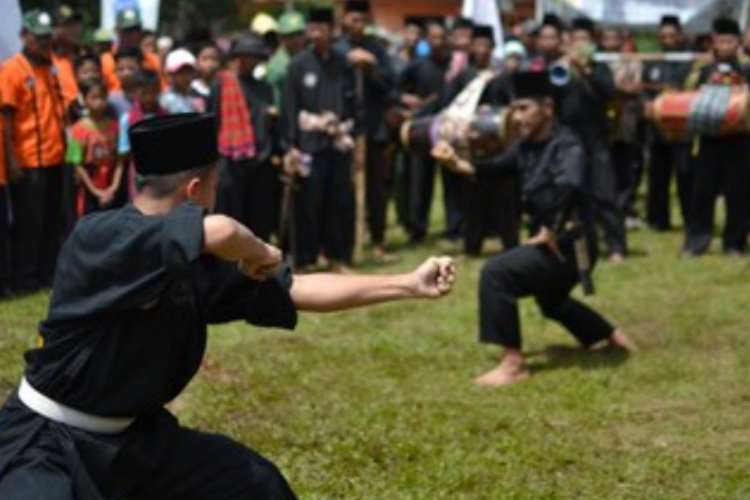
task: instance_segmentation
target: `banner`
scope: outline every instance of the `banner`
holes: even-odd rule
[[[677,15],[687,30],[699,32],[710,32],[713,19],[721,15],[738,19],[744,28],[747,20],[749,0],[538,0],[537,6],[539,17],[546,13],[554,13],[567,20],[577,17],[584,16],[606,25],[645,27],[653,27],[658,25],[663,15]]]
[[[114,30],[115,25],[116,13],[127,8],[134,8],[140,11],[145,29],[156,31],[158,29],[159,21],[160,0],[101,0],[101,27]]]
[[[18,52],[21,48],[20,34],[22,26],[22,20],[21,9],[18,0],[0,0],[7,4],[2,8],[2,16],[0,16],[0,63],[14,54]]]
[[[462,17],[472,19],[475,24],[479,24],[492,26],[496,43],[496,47],[494,53],[495,57],[502,58],[503,54],[504,37],[501,18],[496,0],[464,0],[462,11]]]

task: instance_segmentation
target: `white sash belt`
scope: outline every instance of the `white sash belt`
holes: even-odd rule
[[[117,434],[123,432],[134,422],[135,418],[114,418],[102,417],[88,414],[61,404],[49,398],[32,387],[24,377],[20,385],[18,393],[19,398],[29,409],[50,420],[89,432],[105,434]]]

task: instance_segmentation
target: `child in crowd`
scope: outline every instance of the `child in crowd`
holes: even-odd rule
[[[79,217],[101,210],[115,207],[123,203],[116,198],[121,184],[123,169],[117,154],[118,122],[108,115],[107,92],[105,83],[100,79],[79,81],[80,92],[85,104],[85,113],[71,128],[68,141],[67,162],[75,166],[79,186],[76,198],[76,212]]]
[[[220,50],[216,45],[208,44],[201,47],[197,53],[197,62],[196,66],[197,72],[197,77],[192,81],[190,93],[194,98],[199,111],[203,112],[207,111],[211,92],[211,88],[221,67],[222,59]]]
[[[196,104],[195,99],[191,94],[191,84],[194,78],[196,71],[196,60],[194,55],[187,50],[181,48],[170,52],[166,60],[165,68],[168,75],[169,85],[168,89],[164,91],[160,98],[161,106],[171,114],[197,112],[199,107]]]
[[[142,61],[143,57],[141,52],[138,48],[120,49],[115,55],[115,70],[117,78],[120,83],[120,89],[111,93],[109,97],[109,102],[114,108],[118,119],[125,113],[129,112],[135,97],[135,82],[136,76],[142,68]]]
[[[92,82],[102,78],[102,74],[100,61],[98,56],[90,53],[86,53],[78,57],[74,62],[75,77],[79,85],[79,93],[76,99],[69,106],[68,112],[70,123],[75,123],[85,116],[86,108],[84,97],[80,91],[80,85],[87,82]]]

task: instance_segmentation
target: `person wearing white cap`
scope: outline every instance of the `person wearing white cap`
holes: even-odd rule
[[[191,52],[183,48],[179,48],[170,52],[166,59],[165,68],[168,76],[169,84],[169,88],[163,92],[160,98],[160,105],[171,114],[194,112],[198,111],[198,107],[196,102],[190,91],[196,68],[196,58]]]

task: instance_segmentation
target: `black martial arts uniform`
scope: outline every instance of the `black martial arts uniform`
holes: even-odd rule
[[[332,136],[324,132],[301,130],[299,122],[300,113],[304,111],[316,115],[331,111],[341,122],[354,119],[354,74],[343,55],[333,49],[326,58],[310,47],[293,58],[284,85],[282,112],[284,123],[284,133],[289,147],[294,147],[311,157],[309,176],[298,176],[294,207],[296,244],[295,263],[299,266],[308,266],[316,263],[321,249],[329,260],[346,264],[351,260],[354,241],[355,206],[352,178],[352,152],[337,150]]]
[[[509,172],[505,175],[490,179],[461,179],[463,195],[460,201],[465,214],[463,223],[464,251],[470,255],[481,255],[484,239],[490,235],[499,235],[504,251],[519,244],[521,218],[519,185],[517,172]],[[510,79],[508,74],[500,74],[490,80],[482,93],[478,106],[506,107],[510,105],[511,96]],[[459,74],[451,83],[446,100],[448,104],[479,75],[479,71],[475,66],[470,66]]]
[[[423,57],[411,61],[400,75],[399,90],[403,93],[415,95],[428,102],[414,114],[418,117],[438,114],[444,101],[444,94],[446,87],[446,76],[450,62],[450,58]],[[421,241],[427,236],[434,189],[436,163],[432,157],[415,154],[410,154],[408,164],[408,218],[407,229],[413,241]],[[461,235],[451,233],[450,221],[455,217],[455,211],[451,213],[451,207],[446,206],[446,229],[449,237],[457,237]],[[450,186],[455,176],[449,172],[441,174],[445,185]]]
[[[748,234],[748,220],[750,216],[750,134],[743,133],[729,136],[700,136],[697,146],[698,152],[694,160],[694,187],[685,245],[685,253],[698,255],[707,252],[713,235],[714,211],[717,197],[721,194],[725,196],[726,210],[726,220],[722,239],[724,252],[745,252]],[[750,83],[750,68],[735,59],[729,62],[709,63],[700,70],[699,84],[740,85]]]
[[[248,227],[261,239],[267,240],[277,230],[280,205],[280,193],[279,170],[271,163],[271,156],[278,147],[274,130],[275,124],[268,112],[273,103],[273,89],[268,83],[251,75],[238,77],[251,119],[255,136],[256,152],[254,158],[239,160],[224,157],[220,158],[220,173],[216,211],[232,217]],[[218,78],[212,87],[209,102],[209,109],[216,115],[219,128],[221,124],[221,82]]]
[[[146,216],[133,206],[89,216],[79,223],[61,251],[48,316],[39,327],[41,346],[26,353],[25,379],[35,390],[63,405],[99,417],[128,417],[136,419],[125,431],[110,434],[90,432],[42,417],[27,407],[14,391],[0,413],[0,498],[10,500],[209,500],[292,499],[296,497],[276,467],[254,452],[225,437],[183,428],[163,406],[179,395],[199,369],[205,351],[208,324],[242,319],[258,325],[293,329],[296,322],[296,310],[290,296],[291,276],[288,271],[261,283],[245,278],[234,265],[203,254],[205,209],[185,204],[164,216]]]
[[[588,181],[592,199],[592,215],[597,224],[601,227],[609,252],[623,254],[627,253],[625,226],[625,218],[617,203],[616,176],[613,164],[609,155],[608,138],[607,104],[615,95],[614,81],[609,67],[599,63],[593,63],[591,74],[585,75],[576,72],[572,75],[569,83],[561,88],[559,95],[558,115],[562,123],[579,135],[589,161]]]
[[[683,221],[687,221],[692,193],[692,187],[687,138],[668,141],[654,125],[648,124],[646,129],[648,145],[648,160],[647,175],[648,183],[646,203],[647,207],[647,223],[656,230],[669,230],[672,225],[670,214],[672,177],[676,177],[678,198]],[[645,63],[642,80],[646,88],[645,97],[653,100],[662,90],[679,90],[683,89],[690,70],[690,63],[669,61],[654,61]]]
[[[558,232],[559,246],[565,260],[560,260],[547,246],[523,245],[491,258],[482,269],[479,287],[480,341],[502,345],[507,348],[521,349],[522,344],[517,299],[533,295],[544,315],[559,322],[585,347],[610,338],[615,328],[596,312],[569,295],[579,279],[574,250],[574,235],[564,230]],[[502,174],[509,170],[516,170],[520,174],[523,205],[530,218],[532,231],[536,232],[543,226],[554,230],[563,227],[572,213],[581,220],[592,263],[596,257],[595,233],[590,230],[584,188],[587,163],[583,146],[574,133],[563,127],[556,126],[548,138],[539,143],[523,140],[507,151],[489,160],[474,162],[477,178],[488,178]]]
[[[389,134],[384,121],[384,114],[389,104],[389,100],[395,88],[396,78],[390,57],[387,52],[377,40],[366,36],[356,41],[348,36],[338,40],[334,48],[346,57],[353,49],[360,48],[369,52],[378,60],[376,66],[363,69],[363,96],[355,96],[356,111],[359,115],[358,120],[362,125],[366,138],[366,157],[365,161],[367,221],[372,244],[377,245],[385,244],[385,238],[389,192],[393,174],[393,164],[387,153]],[[359,109],[362,104],[364,109]]]

